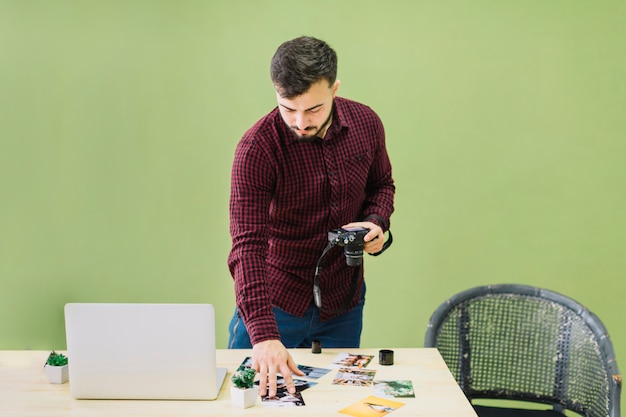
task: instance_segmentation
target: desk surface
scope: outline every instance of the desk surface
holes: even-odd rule
[[[316,380],[317,384],[302,392],[306,406],[290,408],[266,408],[259,399],[253,408],[243,409],[235,407],[230,400],[230,375],[251,352],[247,350],[217,350],[218,366],[227,367],[229,372],[216,401],[146,401],[124,400],[75,400],[70,397],[69,384],[56,385],[47,383],[42,366],[49,352],[41,351],[0,351],[0,416],[25,417],[38,417],[78,416],[82,417],[122,415],[126,417],[135,416],[249,416],[253,415],[292,416],[347,416],[338,411],[373,394],[373,387],[364,387],[333,385],[332,381],[337,373],[336,369]],[[436,349],[395,349],[395,365],[382,367],[378,363],[378,349],[326,349],[320,354],[312,354],[309,349],[299,349],[290,351],[298,364],[328,368],[339,352],[344,352],[375,355],[367,369],[377,370],[375,380],[412,380],[416,398],[399,398],[394,400],[406,404],[391,413],[392,417],[409,416],[434,416],[475,417],[476,415],[450,373]]]

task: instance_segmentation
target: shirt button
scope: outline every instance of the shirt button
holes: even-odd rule
[[[333,207],[337,207],[338,205],[338,203],[336,202],[332,202],[331,205]]]

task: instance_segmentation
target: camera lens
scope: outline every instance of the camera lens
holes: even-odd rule
[[[363,259],[364,238],[369,231],[369,229],[361,228],[351,228],[347,229],[339,229],[331,230],[328,234],[328,239],[332,245],[337,244],[344,247],[344,253],[346,260],[347,266],[358,266],[362,265]]]
[[[362,264],[363,258],[363,251],[361,250],[350,250],[346,247],[344,251],[345,256],[346,258],[346,262],[348,266],[359,266]]]

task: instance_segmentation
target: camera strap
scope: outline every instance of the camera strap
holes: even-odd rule
[[[319,258],[316,266],[313,287],[313,294],[314,302],[318,309],[323,310],[322,304],[321,291],[319,284],[319,278],[322,270],[321,263],[322,260],[329,250],[337,244],[333,242],[329,242]],[[331,312],[331,314],[340,314],[347,310],[350,303],[357,291],[357,284],[359,275],[363,265],[359,265],[359,267],[353,267],[354,269],[349,294],[345,301],[344,305],[340,308]]]
[[[330,241],[326,246],[316,264],[313,289],[314,302],[318,309],[322,310],[321,290],[319,284],[319,278],[321,274],[322,267],[321,266],[321,261],[331,248],[332,248],[338,243],[335,241]],[[350,303],[356,293],[359,274],[363,268],[363,264],[358,267],[354,267],[354,272],[352,278],[349,294],[346,299],[344,305],[340,308],[331,312],[333,314],[340,314],[347,310]],[[390,230],[388,230],[389,237],[380,251],[369,255],[373,256],[377,256],[383,253],[393,242],[393,238]]]
[[[319,284],[319,278],[321,274],[322,267],[321,266],[321,262],[324,257],[330,249],[336,245],[336,241],[330,241],[326,246],[317,262],[315,270],[315,274],[314,278],[313,289],[314,302],[318,309],[322,309],[321,290]]]

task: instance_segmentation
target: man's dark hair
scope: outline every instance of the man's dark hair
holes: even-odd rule
[[[271,61],[270,75],[279,95],[286,98],[291,98],[299,96],[307,92],[312,85],[322,79],[327,79],[330,88],[335,82],[337,71],[337,54],[326,42],[312,37],[302,36],[286,42],[279,46]]]

